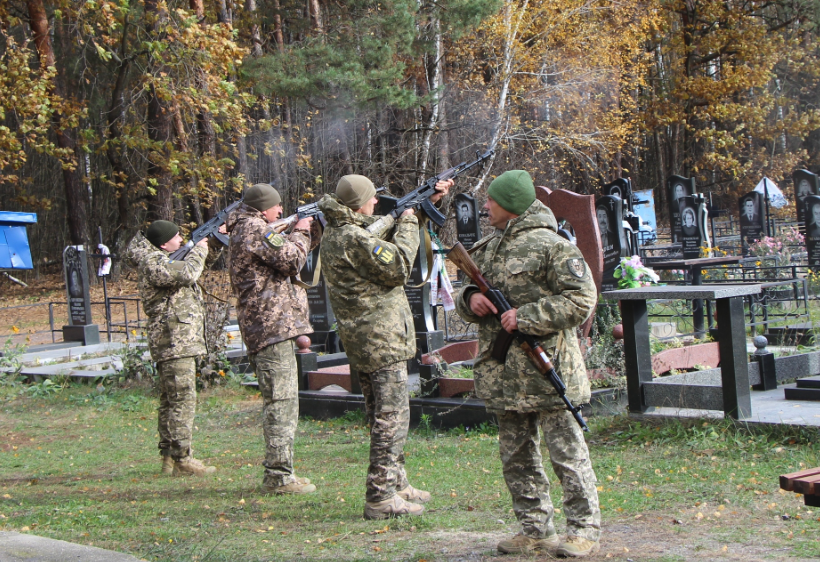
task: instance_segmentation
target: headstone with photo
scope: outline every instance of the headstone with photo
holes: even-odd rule
[[[792,176],[793,180],[796,209],[796,218],[801,233],[805,234],[805,225],[806,221],[805,212],[805,198],[810,195],[820,196],[820,178],[816,175],[804,169],[794,170]]]
[[[470,249],[481,237],[481,229],[479,219],[479,213],[476,201],[472,196],[463,193],[455,196],[454,201],[454,205],[456,212],[456,223],[457,239],[466,249]]]
[[[605,185],[602,187],[603,195],[609,195],[619,197],[621,198],[627,210],[632,211],[633,209],[632,192],[631,180],[628,178],[619,178]]]
[[[88,273],[87,255],[83,245],[66,247],[63,254],[63,261],[68,309],[68,325],[63,326],[63,341],[75,341],[82,342],[82,345],[100,344],[99,327],[92,323]]]
[[[600,240],[603,256],[603,268],[602,291],[613,290],[617,287],[617,282],[613,275],[615,268],[620,264],[620,259],[628,250],[628,246],[625,242],[624,231],[622,227],[623,215],[623,208],[622,201],[619,197],[607,195],[600,198],[596,201],[596,216],[600,233]]]
[[[765,232],[765,219],[763,195],[761,193],[753,191],[744,195],[738,199],[740,222],[740,232],[744,255],[748,255],[748,245],[762,238]]]
[[[681,240],[683,259],[701,258],[701,249],[705,244],[708,248],[709,240],[707,222],[708,214],[703,196],[684,196],[678,200],[679,208],[679,214],[681,218]]]
[[[805,242],[807,250],[809,267],[814,273],[820,273],[820,195],[809,195],[804,197],[803,203],[804,207],[803,213],[806,218],[806,231]]]
[[[679,242],[682,235],[681,226],[680,207],[678,201],[683,197],[695,195],[695,177],[685,178],[681,176],[673,175],[667,179],[667,196],[672,242]]]

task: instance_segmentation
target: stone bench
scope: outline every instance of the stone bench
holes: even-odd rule
[[[816,507],[820,507],[820,467],[814,468],[779,476],[780,488],[786,491],[792,491],[804,495],[804,502],[806,506]]]

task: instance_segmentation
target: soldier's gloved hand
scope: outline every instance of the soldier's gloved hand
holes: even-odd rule
[[[490,300],[480,292],[476,292],[470,297],[469,306],[473,313],[480,317],[483,317],[489,314],[496,314],[497,310]]]
[[[306,217],[299,220],[295,225],[293,230],[298,230],[309,231],[311,222],[313,221],[313,217]]]

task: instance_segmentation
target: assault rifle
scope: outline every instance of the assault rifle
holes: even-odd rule
[[[494,154],[493,149],[489,149],[482,154],[478,150],[476,153],[477,159],[469,163],[465,162],[446,170],[427,180],[420,187],[403,197],[396,200],[395,208],[368,227],[367,231],[381,237],[392,227],[396,220],[405,210],[421,208],[425,215],[437,225],[442,226],[446,218],[435,206],[430,200],[431,196],[435,195],[436,191],[435,187],[437,182],[453,179],[465,173],[469,170],[491,158]]]
[[[581,414],[581,407],[574,406],[566,396],[566,386],[554,368],[540,344],[534,336],[522,333],[517,330],[511,334],[502,328],[496,340],[492,353],[493,358],[503,363],[505,359],[511,338],[515,338],[530,360],[543,376],[548,380],[582,429],[585,431],[589,430]],[[512,308],[502,293],[489,284],[480,272],[477,266],[461,243],[457,243],[448,253],[448,258],[460,269],[464,272],[487,298],[491,301],[497,310],[497,316],[500,320],[502,314]]]
[[[326,221],[321,211],[318,209],[318,202],[303,205],[297,208],[295,213],[284,218],[278,220],[271,224],[271,227],[275,232],[280,233],[290,228],[303,218],[310,217],[320,221],[323,227],[326,225]],[[386,187],[380,187],[376,189],[377,194],[386,190]]]
[[[220,211],[212,218],[192,232],[189,241],[169,256],[173,260],[183,260],[196,244],[209,236],[213,236],[226,246],[229,244],[229,238],[225,235],[218,232],[219,227],[223,225],[227,219],[228,215],[240,205],[244,201],[240,199]]]

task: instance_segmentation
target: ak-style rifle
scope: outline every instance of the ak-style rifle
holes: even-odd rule
[[[244,200],[240,199],[218,212],[217,215],[193,231],[188,242],[170,255],[169,258],[173,260],[183,260],[196,244],[209,236],[213,236],[226,246],[229,244],[229,238],[217,230],[225,223],[229,214],[241,204]]]
[[[548,380],[582,429],[589,432],[589,430],[581,414],[581,406],[574,406],[566,395],[566,386],[554,368],[541,345],[534,336],[523,333],[517,330],[511,334],[502,328],[495,342],[492,354],[493,358],[504,364],[511,338],[515,338],[530,360],[542,375]],[[449,252],[447,257],[472,280],[484,296],[490,300],[498,311],[496,316],[500,319],[503,313],[513,308],[501,292],[488,283],[479,270],[476,264],[461,243],[457,243]]]
[[[368,227],[367,231],[379,237],[383,237],[394,224],[396,219],[407,209],[421,209],[425,216],[437,225],[442,227],[447,217],[440,212],[429,199],[436,193],[435,185],[440,181],[446,181],[462,175],[477,165],[482,164],[493,156],[495,151],[489,149],[482,154],[478,150],[476,153],[477,159],[471,162],[465,162],[441,172],[435,176],[426,180],[420,187],[408,194],[396,200],[395,207],[388,214],[383,216]]]

